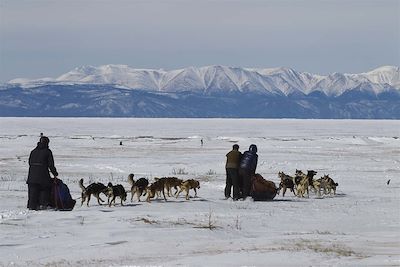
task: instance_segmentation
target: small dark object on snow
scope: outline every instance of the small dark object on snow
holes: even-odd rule
[[[391,180],[390,178],[387,182],[387,184],[388,186]]]

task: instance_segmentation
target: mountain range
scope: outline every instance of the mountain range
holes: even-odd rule
[[[327,76],[296,71],[290,68],[274,68],[262,69],[219,66],[193,67],[170,71],[149,69],[135,69],[125,65],[104,65],[99,67],[87,66],[79,67],[56,78],[45,78],[32,80],[19,78],[0,85],[0,116],[61,116],[140,117],[214,117],[277,118],[351,118],[400,119],[400,69],[395,66],[384,66],[365,73],[352,74],[334,73]]]

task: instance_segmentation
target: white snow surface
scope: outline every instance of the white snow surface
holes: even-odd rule
[[[364,86],[368,90],[377,94],[388,90],[387,84],[400,91],[400,71],[398,66],[384,66],[366,73],[354,74],[348,74],[334,73],[326,76],[296,71],[290,68],[274,68],[262,69],[231,67],[217,65],[201,67],[191,67],[170,71],[150,69],[137,69],[124,65],[103,65],[98,67],[88,66],[79,67],[56,78],[48,78],[31,80],[20,78],[9,81],[10,84],[18,84],[27,88],[45,84],[111,84],[131,89],[139,89],[151,91],[170,92],[190,91],[201,92],[226,92],[230,91],[247,92],[266,92],[287,95],[299,91],[306,94],[316,91],[321,91],[330,96],[337,96],[348,90]]]
[[[1,192],[0,211],[0,266],[400,266],[400,122],[395,120],[290,120],[240,119],[148,119],[60,118],[0,118],[0,188]],[[278,185],[278,171],[293,174],[296,169],[318,171],[317,178],[327,173],[339,184],[336,195],[319,197],[312,193],[309,198],[299,199],[289,192],[268,202],[240,201],[225,200],[223,191],[225,183],[225,155],[234,143],[238,143],[242,152],[251,144],[257,144],[259,158],[257,172]],[[89,207],[80,205],[78,180],[83,177],[85,186],[94,181],[120,183],[128,190],[127,177],[129,173],[152,180],[161,176],[174,176],[199,179],[201,185],[197,198],[169,197],[167,202],[160,199],[150,202],[130,202],[130,193],[124,206],[99,206],[93,197]],[[68,185],[77,204],[72,212],[44,211],[30,211],[26,210],[27,194],[26,180],[28,169],[28,156],[38,140],[40,131],[48,136],[60,178]]]

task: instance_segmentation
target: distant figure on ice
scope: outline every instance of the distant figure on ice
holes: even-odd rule
[[[241,158],[240,164],[239,167],[239,174],[242,184],[242,198],[246,200],[246,197],[250,195],[251,183],[251,179],[255,174],[256,169],[258,160],[257,149],[257,145],[253,144],[249,146],[249,150],[244,152]]]
[[[227,198],[231,197],[231,189],[233,185],[233,200],[238,200],[240,197],[240,188],[239,171],[239,167],[240,159],[242,154],[239,151],[239,145],[235,144],[234,143],[232,150],[226,154],[226,181],[225,194],[225,198]]]
[[[122,145],[122,141],[120,141],[119,145],[123,146]]]
[[[203,139],[199,140],[201,141],[201,146],[203,146]]]
[[[32,210],[45,209],[49,206],[50,202],[50,197],[52,182],[49,171],[49,169],[55,178],[59,175],[54,165],[54,160],[52,152],[49,148],[49,138],[45,136],[42,136],[37,144],[37,147],[31,151],[29,159],[29,172],[27,181],[28,187],[28,209]]]

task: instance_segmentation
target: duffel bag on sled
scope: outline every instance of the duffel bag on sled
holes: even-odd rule
[[[62,182],[63,181],[55,177],[51,192],[51,206],[57,210],[66,211],[70,211],[74,208],[76,201],[77,200],[72,199],[68,186]]]
[[[262,201],[271,200],[276,196],[277,192],[277,188],[274,182],[266,180],[259,174],[257,172],[252,178],[251,195],[255,202],[256,201]]]

